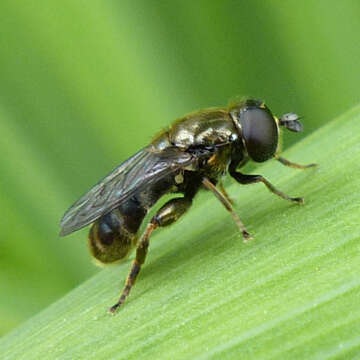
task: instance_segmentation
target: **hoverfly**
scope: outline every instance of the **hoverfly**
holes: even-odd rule
[[[109,310],[112,314],[126,300],[144,262],[148,251],[150,236],[155,229],[170,225],[176,221],[189,209],[196,194],[202,188],[210,190],[231,214],[245,241],[251,237],[238,216],[234,211],[230,200],[220,182],[221,176],[228,172],[239,184],[251,184],[261,182],[273,193],[290,202],[303,203],[303,199],[299,197],[292,198],[277,189],[263,176],[243,174],[237,170],[250,161],[263,162],[273,157],[285,166],[302,169],[313,167],[317,164],[302,165],[290,162],[278,155],[278,140],[281,126],[296,133],[303,130],[297,114],[289,113],[277,119],[263,102],[251,99],[244,99],[225,108],[215,108],[194,112],[176,121],[166,130],[157,135],[150,144],[121,164],[70,207],[61,220],[61,236],[65,236],[91,223],[88,240],[91,253],[100,263],[113,263],[125,258],[132,248],[136,247],[136,254],[119,300]],[[148,211],[166,193],[180,193],[184,196],[174,198],[165,203],[152,218],[139,239],[138,231]]]

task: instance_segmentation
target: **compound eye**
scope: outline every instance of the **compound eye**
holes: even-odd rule
[[[266,108],[252,107],[247,107],[240,114],[239,120],[241,125],[242,133],[248,153],[252,160],[259,162],[263,162],[274,156],[278,143],[278,130],[276,122],[270,111]]]

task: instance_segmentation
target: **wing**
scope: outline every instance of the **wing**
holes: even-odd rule
[[[127,160],[115,169],[98,183],[87,193],[83,196],[70,207],[61,220],[60,225],[61,229],[60,236],[65,236],[93,222],[103,215],[118,207],[120,203],[127,200],[137,192],[150,184],[158,181],[164,177],[194,163],[197,159],[192,154],[181,151],[175,147],[168,148],[160,152],[153,152],[149,146],[141,150]]]

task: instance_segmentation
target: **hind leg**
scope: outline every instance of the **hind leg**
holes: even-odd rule
[[[184,197],[170,200],[163,206],[159,210],[155,216],[151,220],[147,226],[137,246],[135,259],[133,261],[123,290],[118,302],[109,309],[109,313],[115,313],[116,309],[123,304],[128,296],[133,285],[134,285],[141,268],[145,261],[148,250],[150,237],[153,231],[159,227],[162,227],[170,225],[180,218],[190,207],[192,203],[191,199]]]

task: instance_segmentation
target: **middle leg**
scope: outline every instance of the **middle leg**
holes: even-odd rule
[[[234,202],[228,194],[223,184],[220,179],[218,185],[219,189],[221,192],[231,205],[234,205]]]
[[[247,232],[247,231],[244,225],[234,210],[231,204],[227,198],[223,195],[209,179],[205,178],[203,178],[202,183],[204,187],[213,192],[213,193],[230,213],[232,216],[235,222],[242,234],[245,242],[253,237]]]

